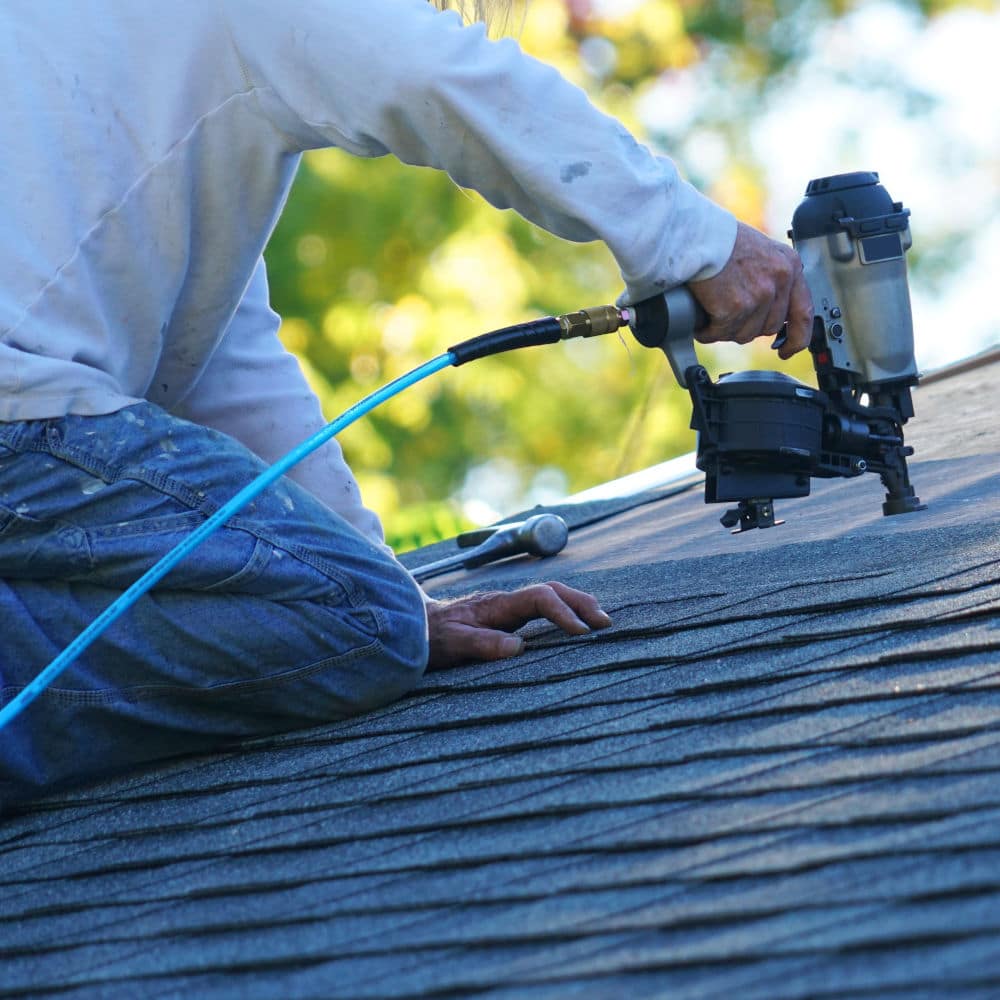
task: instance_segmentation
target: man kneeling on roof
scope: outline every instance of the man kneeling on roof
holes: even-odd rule
[[[702,339],[746,341],[790,324],[784,357],[805,346],[812,309],[795,253],[743,224],[681,179],[671,160],[654,155],[551,68],[523,54],[514,39],[491,40],[483,27],[420,0],[179,0],[152,8],[138,0],[92,0],[85,30],[33,0],[6,0],[0,11],[0,62],[9,81],[0,108],[7,182],[0,187],[0,600],[5,625],[0,654],[1,699],[9,701],[125,588],[271,463],[324,424],[297,362],[280,344],[262,256],[305,149],[334,146],[363,157],[386,154],[448,172],[455,182],[571,241],[604,240],[620,266],[629,302],[687,283],[713,321]],[[335,442],[315,453],[218,531],[94,643],[0,738],[0,798],[30,794],[64,781],[244,737],[342,718],[390,701],[416,686],[425,669],[518,654],[524,643],[513,631],[538,617],[577,635],[610,624],[595,598],[556,582],[444,603],[429,600],[387,547]]]

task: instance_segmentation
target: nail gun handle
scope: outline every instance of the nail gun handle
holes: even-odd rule
[[[690,367],[699,365],[694,346],[694,333],[710,323],[709,316],[686,287],[682,286],[638,303],[630,307],[631,317],[630,328],[637,341],[644,346],[663,350],[680,386],[687,388],[686,373]]]

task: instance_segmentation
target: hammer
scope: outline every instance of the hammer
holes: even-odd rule
[[[541,557],[554,555],[563,549],[568,539],[568,529],[564,520],[556,514],[543,513],[532,516],[521,522],[501,526],[489,533],[485,540],[468,551],[441,559],[411,571],[416,581],[422,581],[436,575],[460,568],[469,569],[516,555],[529,554]],[[469,533],[475,538],[482,537],[482,532]]]

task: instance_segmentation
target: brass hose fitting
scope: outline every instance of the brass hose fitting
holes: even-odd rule
[[[560,326],[562,339],[569,339],[579,337],[591,337],[616,331],[626,325],[627,321],[623,316],[621,310],[611,305],[603,305],[584,309],[557,317]]]

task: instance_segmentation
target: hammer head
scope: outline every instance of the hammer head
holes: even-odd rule
[[[549,513],[530,516],[526,520],[472,529],[459,534],[456,539],[457,546],[462,549],[477,547],[498,533],[519,532],[528,525],[528,535],[537,535],[540,531],[557,538],[561,526],[565,530],[565,522],[557,515]],[[565,544],[565,540],[551,554],[559,551]]]
[[[515,529],[515,536],[525,552],[540,557],[551,556],[561,551],[566,545],[568,538],[568,528],[564,520],[556,514],[542,513],[528,518]]]
[[[541,557],[554,555],[565,547],[568,537],[568,529],[564,520],[556,514],[542,513],[528,518],[524,521],[498,527],[466,559],[466,566],[480,565],[513,555],[528,554]]]

